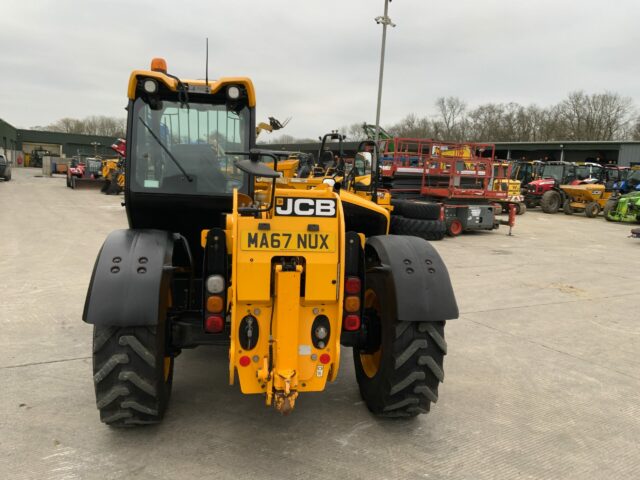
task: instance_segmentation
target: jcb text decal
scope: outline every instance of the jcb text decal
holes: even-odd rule
[[[326,217],[336,217],[336,200],[327,198],[307,198],[285,197],[277,197],[275,212],[277,216],[296,216],[309,217],[313,216]]]

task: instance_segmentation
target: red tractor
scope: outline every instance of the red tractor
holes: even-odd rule
[[[95,187],[99,188],[103,185],[104,181],[101,177],[102,163],[101,159],[91,158],[86,158],[82,159],[74,158],[71,161],[67,170],[67,186],[73,189],[87,187]]]
[[[539,178],[530,182],[524,188],[525,192],[525,203],[527,208],[533,208],[540,206],[546,211],[545,209],[557,211],[562,206],[563,200],[561,191],[559,187],[562,184],[569,184],[577,179],[576,172],[576,165],[573,163],[558,161],[552,161],[544,164],[540,173]],[[547,195],[545,195],[550,192],[554,192]]]

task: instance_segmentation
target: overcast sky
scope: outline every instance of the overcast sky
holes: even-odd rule
[[[252,77],[257,91],[258,119],[294,117],[283,132],[299,137],[314,137],[340,126],[363,121],[374,122],[381,35],[382,28],[373,19],[383,13],[383,0],[189,0],[177,1],[101,0],[2,0],[0,10],[0,117],[19,128],[50,124],[60,118],[94,115],[123,116],[129,71],[148,67],[151,57],[164,56],[171,73],[186,78],[204,78],[204,38],[210,37],[210,77],[239,75]],[[421,115],[432,113],[434,100],[441,96],[459,96],[473,106],[486,102],[555,103],[572,90],[583,89],[590,93],[608,90],[632,97],[640,106],[640,0],[393,0],[389,12],[397,27],[389,30],[383,96],[382,125],[392,124],[411,112]]]

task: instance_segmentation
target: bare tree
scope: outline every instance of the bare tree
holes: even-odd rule
[[[297,139],[293,136],[288,134],[282,134],[277,137],[273,137],[269,139],[268,143],[271,144],[286,144],[297,143]]]
[[[634,140],[640,140],[640,116],[639,116],[635,119],[635,123],[631,129],[629,136]]]
[[[432,122],[426,117],[419,118],[416,114],[412,113],[405,117],[396,124],[392,125],[387,128],[390,134],[400,137],[417,138],[429,138],[433,137],[434,131]]]
[[[354,123],[353,124],[339,128],[338,131],[344,135],[346,135],[346,141],[358,142],[367,139],[367,136],[363,128],[364,121],[360,122]]]
[[[620,139],[624,134],[630,119],[630,115],[632,111],[632,100],[627,97],[623,97],[616,93],[607,92],[599,94],[587,94],[582,91],[570,93],[558,106],[559,119],[563,122],[566,129],[567,140],[585,140],[602,141]]]
[[[464,101],[457,97],[448,96],[450,97],[441,97],[436,100],[435,105],[438,112],[435,123],[440,137],[444,140],[458,140],[465,135],[461,127],[466,123],[464,117],[467,106]]]
[[[83,119],[76,119],[65,117],[44,128],[45,130],[50,131],[69,133],[106,136],[115,137],[124,137],[126,133],[126,120],[123,118],[118,118],[103,116],[91,116]]]
[[[502,141],[506,138],[501,125],[504,114],[504,105],[488,103],[477,107],[469,112],[469,128],[470,140],[479,141]]]

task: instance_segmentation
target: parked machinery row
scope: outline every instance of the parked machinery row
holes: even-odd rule
[[[524,198],[520,191],[520,182],[510,178],[510,164],[495,159],[495,146],[491,144],[468,143],[462,144],[440,142],[428,139],[394,138],[381,141],[380,179],[382,187],[388,190],[394,199],[415,202],[437,203],[442,206],[442,216],[446,233],[454,237],[465,231],[495,229],[502,223],[514,224],[513,217],[507,222],[498,219],[497,215],[511,209],[518,214],[525,214]],[[398,223],[407,223],[399,218]],[[407,211],[414,206],[401,209]]]
[[[98,188],[104,193],[109,194],[116,194],[121,193],[124,189],[125,178],[124,165],[126,154],[126,142],[123,138],[119,140],[111,146],[112,150],[117,154],[117,157],[104,159],[100,158],[83,157],[76,157],[72,158],[66,173],[66,186],[73,189]]]

